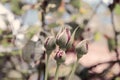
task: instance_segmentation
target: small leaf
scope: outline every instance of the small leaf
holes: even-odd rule
[[[19,1],[21,0],[11,0],[11,6],[13,13],[18,14],[16,15],[21,15],[23,12],[20,7],[21,2]]]
[[[115,8],[116,9],[114,9],[116,14],[120,15],[120,5],[118,3]]]
[[[31,39],[34,35],[34,34],[40,30],[40,27],[38,26],[31,26],[31,28],[30,26],[25,34],[28,39]]]
[[[52,23],[48,25],[50,28],[58,27],[60,25],[56,23]]]
[[[94,36],[94,40],[96,40],[96,41],[100,40],[100,38],[101,36],[99,32],[95,32]]]
[[[71,0],[70,4],[71,3],[75,8],[80,8],[80,0]]]
[[[71,36],[70,40],[67,45],[67,48],[70,48],[72,45],[74,41],[76,32],[80,27],[76,27],[76,28],[73,32]]]
[[[114,39],[110,38],[108,39],[107,40],[109,51],[111,51],[115,49],[115,43]]]

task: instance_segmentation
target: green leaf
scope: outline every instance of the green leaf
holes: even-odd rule
[[[20,15],[24,12],[20,9],[20,0],[11,0],[11,8],[13,12],[14,13],[18,15]]]
[[[109,51],[111,51],[115,49],[115,43],[114,39],[110,38],[108,39],[107,40]]]
[[[1,43],[3,47],[7,47],[13,44],[9,43],[8,43],[7,39],[3,39],[1,42]]]
[[[80,27],[76,27],[76,28],[73,32],[71,36],[70,40],[67,45],[67,48],[71,48],[75,38],[75,35],[77,31]]]
[[[31,26],[31,28],[30,26],[25,34],[28,40],[32,38],[36,32],[37,33],[40,29],[40,27],[38,26]]]
[[[2,34],[3,30],[1,28],[0,31],[0,36]]]
[[[99,32],[95,32],[94,36],[94,40],[98,41],[99,39],[100,41],[101,34]]]
[[[116,77],[115,80],[120,80],[120,77]]]
[[[1,0],[1,1],[3,4],[7,2],[8,1],[10,0]]]
[[[74,7],[79,9],[80,7],[80,0],[71,0],[71,2],[70,2],[73,6]]]
[[[50,28],[58,27],[60,25],[56,23],[52,23],[48,25]]]
[[[120,5],[118,4],[117,4],[114,10],[116,14],[120,15]]]
[[[2,53],[0,53],[0,57],[3,56],[5,55]]]
[[[22,54],[22,50],[14,50],[16,51],[12,51],[11,54],[12,55],[21,55]]]
[[[81,15],[78,14],[74,14],[76,15],[71,15],[72,20],[74,21]]]

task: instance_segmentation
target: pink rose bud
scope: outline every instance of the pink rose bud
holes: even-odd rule
[[[45,51],[52,52],[52,49],[53,51],[56,47],[56,39],[55,38],[51,36],[52,37],[48,37],[45,42],[44,46],[46,49],[47,50]]]
[[[66,57],[65,51],[60,49],[60,50],[57,51],[55,56],[55,60],[59,63],[63,63],[65,61]]]
[[[66,48],[67,45],[70,39],[71,35],[70,29],[69,28],[65,28],[57,37],[56,40],[57,46],[58,44],[60,48]]]
[[[79,42],[75,48],[77,55],[78,58],[82,57],[82,56],[88,52],[88,41],[86,40],[82,40],[84,41]]]

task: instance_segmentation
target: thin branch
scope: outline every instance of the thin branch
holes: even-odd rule
[[[115,32],[118,34],[116,35],[120,35],[120,31]]]
[[[118,44],[117,41],[118,43],[117,38],[117,33],[115,28],[114,17],[114,12],[112,10],[111,15],[111,21],[114,34],[115,44],[117,49]]]
[[[89,66],[89,70],[99,65],[110,63],[112,64],[120,62],[120,60],[115,60],[117,61],[108,61],[96,64],[90,67]]]
[[[115,60],[117,61],[108,61],[96,64],[90,67],[84,69],[79,73],[76,75],[80,76],[81,79],[86,80],[91,79],[96,76],[96,77],[103,78],[100,80],[105,80],[104,77],[105,73],[106,75],[108,71],[109,73],[109,71],[114,65],[116,63],[120,62],[120,60]],[[89,73],[89,69],[90,70],[94,68],[97,66],[102,65],[103,64],[110,64],[108,68],[106,69],[101,73]],[[89,74],[89,75],[88,76],[88,74]],[[84,76],[83,77],[83,75],[84,75]]]
[[[42,4],[41,5],[42,11],[41,15],[42,17],[41,22],[42,20],[42,27],[45,27],[45,19],[46,9],[48,5],[49,1],[47,0],[43,0]]]
[[[115,28],[114,15],[114,11],[112,9],[111,14],[111,21],[114,34],[115,47],[114,52],[115,50],[117,60],[119,60],[119,56],[118,45],[118,38],[117,40],[118,33]],[[120,68],[120,61],[118,63]],[[120,76],[120,71],[119,74]]]
[[[102,1],[100,1],[96,6],[92,14],[88,20],[87,24],[83,25],[86,26],[87,26],[93,18],[95,15],[98,9],[102,3]]]

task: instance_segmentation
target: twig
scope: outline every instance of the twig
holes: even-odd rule
[[[42,20],[41,18],[42,24],[43,29],[45,26],[45,19],[46,9],[48,5],[48,0],[43,0],[41,7],[42,9],[42,14],[41,12]]]
[[[120,62],[120,60],[115,60],[117,61],[108,61],[96,64],[90,67],[89,66],[89,70],[99,65],[110,63],[112,64],[115,63]]]
[[[114,34],[115,46],[115,50],[114,50],[116,53],[116,57],[120,56],[119,55],[117,48],[118,50],[118,44],[117,35],[117,31],[115,29],[114,16],[114,12],[112,10],[111,15],[111,21]]]
[[[98,9],[102,3],[102,1],[100,1],[96,6],[92,14],[88,20],[87,24],[83,25],[86,26],[87,26],[93,18],[95,15]]]

